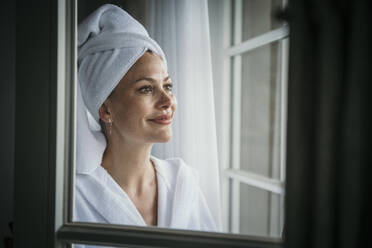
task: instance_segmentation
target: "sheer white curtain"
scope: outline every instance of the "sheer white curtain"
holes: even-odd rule
[[[219,172],[217,146],[213,88],[208,15],[207,0],[158,0],[147,2],[146,28],[150,34],[160,45],[166,54],[169,72],[174,84],[174,89],[178,102],[178,106],[173,127],[174,136],[170,142],[165,144],[156,144],[153,149],[153,155],[163,158],[180,157],[189,165],[195,168],[199,171],[201,187],[207,199],[209,206],[218,226],[222,228],[221,224]]]

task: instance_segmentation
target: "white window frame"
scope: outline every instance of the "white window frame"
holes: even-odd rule
[[[287,105],[287,82],[288,64],[287,66],[289,47],[289,29],[286,25],[274,30],[272,30],[242,42],[242,0],[235,0],[234,8],[234,21],[231,16],[232,0],[224,2],[224,22],[223,27],[224,37],[231,37],[231,33],[234,33],[232,43],[228,38],[224,42],[224,78],[225,84],[231,85],[230,92],[227,91],[225,97],[230,99],[231,108],[231,118],[230,122],[223,125],[230,130],[230,150],[221,156],[229,158],[221,167],[222,179],[223,209],[227,212],[223,213],[224,223],[228,226],[227,231],[234,233],[240,234],[240,182],[256,188],[280,195],[280,203],[281,207],[279,224],[283,227],[284,219],[285,172],[285,170]],[[241,57],[242,54],[272,43],[280,41],[281,56],[280,71],[280,103],[281,107],[280,120],[280,176],[279,180],[270,178],[240,169],[240,151],[241,99],[241,70],[242,66]],[[284,0],[282,7],[286,7],[287,1]],[[270,236],[274,227],[270,225]],[[231,32],[231,27],[235,29]]]
[[[217,233],[192,231],[147,227],[143,227],[90,223],[73,222],[73,188],[75,176],[75,141],[76,113],[75,109],[76,97],[76,86],[77,80],[76,75],[77,39],[77,0],[57,0],[57,83],[57,102],[56,141],[55,145],[56,161],[50,166],[55,166],[55,210],[51,215],[55,217],[54,233],[55,247],[70,247],[72,243],[94,244],[110,246],[151,247],[249,247],[282,247],[281,239],[254,237],[243,235],[236,235],[224,233]],[[231,171],[233,176],[235,171]]]

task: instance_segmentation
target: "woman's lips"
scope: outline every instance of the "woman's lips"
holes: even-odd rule
[[[156,117],[155,119],[151,119],[149,120],[158,124],[166,125],[171,124],[172,120],[170,116],[166,115],[161,115],[163,116]]]

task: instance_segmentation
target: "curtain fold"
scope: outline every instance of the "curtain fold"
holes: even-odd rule
[[[170,142],[163,144],[156,144],[153,148],[153,155],[161,158],[180,157],[189,165],[198,170],[200,177],[200,184],[211,211],[216,221],[217,226],[221,229],[219,173],[214,103],[209,31],[207,0],[159,0],[147,2],[146,28],[151,36],[157,41],[164,51],[167,57],[169,73],[174,84],[174,92],[177,98],[178,105],[173,126],[173,137]]]
[[[370,228],[370,212],[372,208],[369,199],[372,194],[371,178],[372,174],[370,145],[372,124],[370,118],[370,84],[372,80],[371,67],[372,52],[371,1],[360,0],[352,1],[334,1],[330,0],[316,1],[290,1],[289,9],[291,46],[290,51],[290,59],[288,113],[288,127],[286,205],[286,234],[285,247],[315,247],[319,248],[324,247],[372,247],[372,242],[368,235]]]

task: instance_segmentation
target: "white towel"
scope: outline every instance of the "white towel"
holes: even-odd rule
[[[144,27],[126,12],[115,5],[107,4],[100,7],[86,18],[78,27],[78,77],[81,84],[82,96],[87,107],[97,122],[99,119],[98,110],[104,101],[133,64],[140,58],[147,49],[149,49],[161,56],[166,64],[165,56],[162,50],[156,42],[150,38]]]
[[[78,27],[78,80],[80,84],[77,89],[77,173],[89,173],[99,166],[101,162],[106,143],[104,136],[100,131],[98,110],[103,103],[122,78],[136,61],[148,50],[153,51],[161,57],[166,65],[166,59],[162,50],[156,42],[150,38],[144,27],[126,12],[117,6],[109,4],[105,4],[88,16]]]

